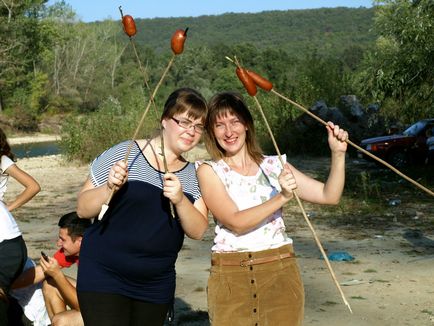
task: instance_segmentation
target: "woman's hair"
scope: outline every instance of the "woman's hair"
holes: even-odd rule
[[[208,152],[214,160],[220,159],[225,156],[225,150],[219,145],[214,133],[214,128],[217,118],[232,114],[236,116],[246,128],[246,144],[248,153],[255,162],[259,165],[263,159],[262,151],[256,139],[253,118],[249,110],[242,97],[239,93],[231,92],[223,92],[215,95],[211,98],[208,104],[208,113],[205,125],[206,132],[205,137],[205,142]]]
[[[0,127],[0,157],[4,155],[8,157],[12,160],[15,160],[15,156],[12,152],[9,143],[8,143],[6,135],[2,129]]]
[[[161,114],[160,122],[165,119],[169,119],[177,114],[181,114],[187,112],[188,117],[194,119],[202,119],[203,122],[205,122],[207,111],[207,105],[206,101],[201,94],[197,91],[193,89],[189,88],[179,88],[170,94],[165,103],[162,115]]]

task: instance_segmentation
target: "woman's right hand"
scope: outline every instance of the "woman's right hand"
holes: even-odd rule
[[[283,197],[288,200],[292,199],[293,195],[293,192],[297,187],[296,181],[294,176],[288,164],[286,162],[283,169],[278,178],[279,183],[281,187],[281,193]]]
[[[107,181],[107,185],[110,190],[113,190],[118,191],[127,180],[128,178],[128,172],[127,165],[125,161],[122,160],[115,163],[110,170],[109,175]]]

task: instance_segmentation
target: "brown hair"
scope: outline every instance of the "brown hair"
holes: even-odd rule
[[[0,157],[4,155],[8,157],[12,160],[15,160],[15,156],[12,152],[9,143],[8,143],[6,135],[2,129],[0,127]]]
[[[71,212],[64,215],[59,219],[58,224],[59,228],[63,228],[67,229],[69,235],[74,242],[78,237],[83,237],[85,231],[87,227],[89,227],[92,223],[90,219],[83,219],[79,217],[76,213],[77,212]]]
[[[165,119],[170,119],[176,114],[181,114],[187,112],[189,118],[198,119],[202,119],[203,122],[205,122],[207,111],[207,105],[206,101],[201,94],[197,91],[193,89],[189,88],[179,88],[170,94],[165,103],[162,115],[161,114],[160,122]]]
[[[231,92],[224,92],[214,95],[210,100],[208,106],[208,113],[205,125],[206,132],[205,137],[205,142],[208,152],[214,160],[222,159],[225,155],[225,151],[218,143],[215,137],[214,128],[218,116],[225,116],[228,114],[232,114],[238,117],[244,126],[247,128],[246,133],[246,144],[248,153],[255,162],[259,165],[263,159],[262,151],[256,139],[253,118],[249,110],[242,97],[239,93]]]

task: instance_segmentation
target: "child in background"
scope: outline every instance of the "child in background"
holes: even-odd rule
[[[38,182],[31,176],[16,165],[14,161],[14,155],[12,152],[6,136],[2,129],[0,129],[0,227],[0,325],[8,325],[8,319],[7,315],[8,305],[8,300],[7,295],[12,283],[22,271],[27,259],[27,249],[18,226],[11,213],[14,210],[22,206],[35,196],[41,190]],[[9,176],[18,181],[25,189],[13,200],[8,203],[4,203],[4,195],[7,189]]]

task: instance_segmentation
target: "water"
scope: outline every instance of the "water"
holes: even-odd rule
[[[42,156],[59,154],[60,150],[58,142],[52,141],[48,141],[50,142],[45,142],[31,143],[12,145],[11,147],[13,152],[17,158],[26,158]]]

